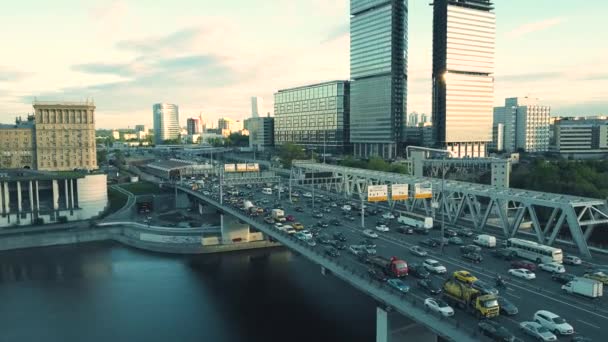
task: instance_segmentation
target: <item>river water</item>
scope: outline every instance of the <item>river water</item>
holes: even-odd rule
[[[96,341],[206,341],[291,341],[373,341],[375,337],[375,305],[373,300],[335,278],[321,276],[319,267],[284,249],[250,251],[218,255],[174,256],[144,252],[113,243],[107,242],[42,248],[0,253],[0,341],[43,341],[47,342]]]

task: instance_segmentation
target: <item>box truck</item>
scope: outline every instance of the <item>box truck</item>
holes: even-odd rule
[[[592,279],[584,278],[579,278],[577,277],[562,286],[562,290],[570,294],[576,294],[591,298],[597,298],[603,296],[603,284],[600,282]]]

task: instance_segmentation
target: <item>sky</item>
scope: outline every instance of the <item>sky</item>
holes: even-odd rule
[[[21,0],[1,2],[0,39],[0,123],[10,123],[17,116],[32,112],[32,100],[77,101],[92,98],[96,102],[97,128],[123,128],[152,123],[152,105],[161,101],[179,105],[181,122],[200,113],[205,121],[215,125],[220,116],[241,120],[250,116],[250,96],[261,96],[264,100],[263,112],[273,112],[273,93],[280,89],[332,80],[349,78],[349,0],[343,0],[42,0]],[[503,104],[506,97],[525,96],[540,97],[544,104],[551,105],[553,115],[587,115],[608,114],[608,47],[605,36],[605,15],[608,11],[608,0],[495,0],[497,20],[495,83],[495,105]],[[408,32],[408,112],[431,113],[432,13],[429,0],[409,0]]]

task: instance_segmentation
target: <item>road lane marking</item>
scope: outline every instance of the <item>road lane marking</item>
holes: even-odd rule
[[[508,295],[515,298],[519,299],[523,298],[522,297],[515,295],[511,293],[508,292],[504,294],[507,295]]]
[[[579,319],[580,320],[576,320],[579,322],[594,328],[599,329],[600,329],[600,327],[595,325]]]

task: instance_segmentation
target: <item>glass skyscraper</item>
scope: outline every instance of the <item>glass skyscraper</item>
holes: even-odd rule
[[[362,157],[379,156],[386,158],[394,158],[397,154],[397,150],[403,139],[403,131],[406,119],[407,65],[407,0],[351,0],[350,5],[351,20],[350,27],[351,117],[350,126],[350,140],[353,145],[355,155]]]
[[[160,145],[166,140],[172,140],[180,137],[179,114],[177,105],[164,103],[153,104],[153,113],[154,135],[155,144]]]
[[[494,77],[495,21],[492,0],[434,0],[433,27],[433,67],[432,74],[433,82],[432,115],[435,140],[437,145],[452,151],[456,157],[482,157],[486,155],[486,146],[492,139]]]

